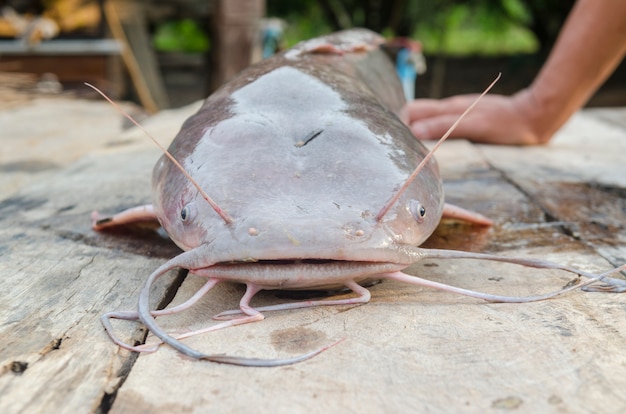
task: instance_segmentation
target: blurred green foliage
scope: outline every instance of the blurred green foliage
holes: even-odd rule
[[[285,33],[285,46],[290,46],[300,40],[351,27],[366,27],[389,36],[410,36],[422,41],[426,53],[440,53],[453,55],[529,53],[548,50],[554,42],[562,24],[573,4],[573,0],[379,0],[267,0],[267,15],[284,18],[289,25]]]
[[[438,11],[431,22],[436,24],[419,24],[411,35],[423,43],[425,53],[430,54],[443,53],[449,55],[495,55],[525,53],[533,53],[539,51],[539,42],[533,33],[524,23],[528,22],[529,16],[518,0],[508,0],[502,2],[511,4],[511,12],[516,14],[515,20],[504,18],[499,11],[488,8],[483,4],[479,4],[473,7],[467,4],[454,4],[444,10]]]
[[[157,51],[168,52],[201,53],[205,52],[209,49],[210,45],[208,37],[194,20],[190,19],[184,19],[165,22],[158,26],[153,38],[153,45]]]
[[[286,21],[288,25],[284,33],[284,47],[290,47],[302,40],[308,39],[332,32],[336,30],[327,21],[326,17],[316,1],[293,1],[279,0],[277,1],[267,0],[267,17],[279,17]]]

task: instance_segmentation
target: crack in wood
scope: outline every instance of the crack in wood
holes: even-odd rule
[[[129,356],[123,360],[122,365],[115,376],[119,379],[109,392],[104,392],[98,408],[97,412],[103,414],[109,412],[114,403],[119,391],[130,374],[132,369],[140,354],[136,352],[131,352]],[[164,309],[170,304],[175,297],[179,289],[186,278],[188,273],[187,269],[181,269],[166,289],[161,300],[157,305],[157,309]],[[135,346],[145,343],[148,335],[147,329],[143,328],[138,328],[141,333],[141,337],[133,342]]]

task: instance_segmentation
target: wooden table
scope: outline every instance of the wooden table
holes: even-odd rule
[[[208,352],[267,358],[295,356],[344,337],[343,343],[304,363],[278,368],[245,368],[188,360],[168,347],[139,356],[113,346],[98,320],[105,311],[135,309],[138,291],[149,273],[179,251],[167,240],[148,230],[97,234],[90,229],[90,211],[112,212],[149,201],[150,170],[160,153],[138,131],[121,132],[121,118],[105,103],[57,99],[36,101],[0,111],[0,376],[0,413],[77,412],[151,413],[182,412],[491,412],[519,409],[524,412],[626,412],[626,295],[576,292],[553,300],[526,304],[492,304],[456,295],[388,281],[373,286],[371,303],[363,306],[335,306],[268,313],[265,321],[189,338],[185,343]],[[547,259],[599,273],[626,262],[626,109],[601,109],[577,113],[548,146],[528,148],[483,146],[461,141],[447,142],[438,155],[448,200],[494,218],[495,226],[487,231],[451,222],[442,224],[427,245]],[[557,289],[572,279],[569,275],[486,262],[441,260],[418,264],[408,271],[430,279],[484,291],[519,294]],[[213,314],[236,306],[243,287],[224,284],[184,315],[185,325],[204,326]],[[197,105],[157,114],[145,124],[162,142],[167,142]],[[156,302],[179,302],[198,288],[203,281],[174,275],[154,292]],[[134,324],[120,323],[115,326],[122,339],[142,341],[145,333]],[[253,302],[259,305],[281,302],[274,292],[263,292]],[[162,321],[170,330],[180,318]]]

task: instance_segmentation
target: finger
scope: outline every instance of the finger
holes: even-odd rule
[[[456,114],[438,116],[418,121],[411,122],[410,129],[417,138],[427,140],[433,140],[441,138],[458,118]],[[451,133],[450,138],[464,138],[479,142],[492,142],[492,138],[486,135],[484,127],[478,118],[466,118]]]
[[[441,103],[439,100],[429,99],[418,99],[407,103],[400,111],[400,119],[407,124],[413,121],[434,116],[440,115],[442,110]]]
[[[402,120],[407,124],[411,122],[439,116],[444,115],[452,115],[459,116],[474,102],[477,96],[478,95],[464,95],[447,98],[439,100],[435,99],[417,99],[406,104],[402,109],[400,115]]]

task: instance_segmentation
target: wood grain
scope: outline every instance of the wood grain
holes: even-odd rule
[[[149,273],[179,250],[149,229],[100,234],[91,232],[89,214],[94,209],[111,213],[150,200],[150,169],[160,154],[135,131],[122,133],[116,120],[100,128],[93,140],[78,147],[73,155],[32,151],[33,145],[62,147],[81,134],[88,138],[101,112],[73,114],[75,101],[27,105],[19,118],[1,113],[4,143],[16,136],[25,119],[44,119],[67,104],[65,127],[52,134],[45,128],[30,134],[31,144],[2,153],[0,164],[39,162],[54,164],[54,168],[34,174],[8,172],[0,187],[0,389],[0,412],[227,412],[325,412],[464,411],[475,412],[622,412],[626,409],[625,378],[626,296],[577,292],[553,300],[527,304],[492,304],[418,287],[386,282],[371,287],[372,300],[364,306],[337,306],[267,313],[264,321],[190,338],[184,342],[207,352],[267,358],[294,356],[344,337],[343,342],[311,360],[294,366],[265,369],[242,368],[189,360],[167,347],[139,356],[119,349],[110,342],[97,319],[107,311],[135,308],[138,290]],[[477,146],[464,141],[447,142],[438,155],[449,200],[492,217],[497,225],[486,231],[452,222],[443,222],[427,245],[543,258],[598,273],[626,261],[625,201],[626,171],[623,161],[626,143],[626,125],[612,121],[622,109],[578,113],[549,146],[533,148]],[[493,263],[439,260],[413,265],[409,271],[433,280],[496,293],[526,294],[557,289],[571,280],[569,275]],[[223,284],[186,313],[162,319],[162,325],[171,330],[207,326],[215,313],[236,307],[243,287]],[[196,106],[156,114],[148,123],[150,130],[165,143]],[[155,306],[177,288],[171,307],[200,288],[202,279],[188,276],[178,289],[179,275],[173,275],[152,292]],[[119,324],[115,326],[122,339],[141,341],[145,332],[133,324]],[[252,303],[259,306],[286,301],[275,292],[262,292]],[[100,108],[100,103],[80,102],[86,108]]]

